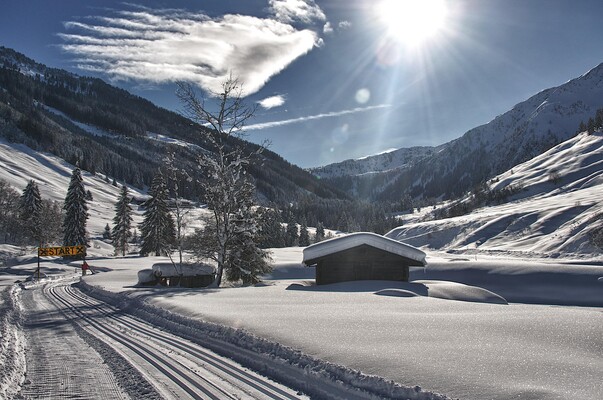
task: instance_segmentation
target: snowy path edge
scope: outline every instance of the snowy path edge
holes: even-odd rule
[[[18,394],[25,379],[26,368],[25,355],[25,340],[22,327],[22,317],[21,308],[19,300],[20,291],[20,287],[15,284],[3,291],[1,295],[2,297],[3,310],[0,310],[0,398],[12,398]]]
[[[368,375],[358,371],[311,357],[289,347],[256,336],[243,330],[186,317],[154,306],[143,300],[124,293],[113,293],[89,284],[81,280],[76,286],[89,295],[125,310],[131,314],[184,337],[208,348],[223,356],[231,358],[245,366],[252,368],[291,387],[298,389],[309,395],[327,399],[378,399],[382,398],[418,400],[446,400],[451,399],[445,395],[423,390],[419,386],[407,387],[381,377]]]

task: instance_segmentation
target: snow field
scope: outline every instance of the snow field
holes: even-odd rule
[[[369,376],[345,367],[315,359],[289,347],[258,337],[241,328],[235,328],[191,318],[150,304],[140,298],[133,298],[99,289],[90,285],[83,280],[79,287],[98,299],[123,307],[131,313],[152,323],[196,342],[208,348],[278,380],[292,387],[299,388],[310,395],[328,399],[383,399],[381,398],[422,400],[434,399],[443,400],[449,397],[435,393],[424,391],[419,386],[405,387],[376,376]]]
[[[544,280],[537,293],[546,293],[546,280],[551,278],[549,300],[566,301],[584,296],[584,301],[603,299],[603,292],[581,294],[579,279],[591,279],[597,287],[603,289],[597,279],[603,272],[598,266],[549,264],[534,260],[498,259],[459,260],[457,256],[443,255],[449,259],[428,256],[428,267],[411,272],[416,296],[407,298],[383,293],[410,290],[407,283],[385,282],[357,282],[317,287],[307,283],[315,270],[301,266],[302,248],[274,249],[275,270],[262,285],[255,287],[193,290],[161,288],[135,288],[137,270],[164,258],[136,258],[96,260],[92,264],[114,269],[110,272],[86,277],[83,285],[114,303],[129,304],[129,310],[142,313],[167,329],[185,332],[195,340],[216,340],[217,351],[225,343],[236,346],[227,351],[243,354],[239,347],[252,351],[249,362],[271,360],[263,369],[270,374],[281,371],[301,383],[299,375],[289,371],[290,366],[301,367],[316,377],[311,387],[321,388],[327,382],[341,381],[368,388],[386,397],[394,396],[398,387],[419,387],[456,398],[475,399],[544,398],[548,399],[599,398],[603,396],[600,377],[603,372],[603,313],[596,307],[555,307],[531,304],[487,304],[488,299],[500,302],[498,295],[509,300],[530,293],[530,285]],[[491,272],[493,281],[503,280],[494,290],[479,285]],[[459,301],[425,297],[417,287],[422,284],[431,295],[439,294]],[[569,270],[555,281],[547,271],[564,267]],[[436,282],[443,273],[457,276],[461,282]],[[573,274],[579,283],[558,291]],[[525,275],[529,269],[535,275]]]

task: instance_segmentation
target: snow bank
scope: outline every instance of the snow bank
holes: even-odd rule
[[[379,295],[385,296],[402,297],[414,297],[419,296],[418,294],[412,291],[403,289],[384,289],[379,291],[378,291],[374,294]]]
[[[26,366],[25,361],[25,340],[22,330],[22,319],[21,310],[18,302],[18,298],[20,290],[16,284],[11,286],[0,286],[1,293],[0,304],[0,398],[12,398],[20,391],[20,387],[25,375]]]
[[[410,279],[414,281],[448,281],[471,286],[475,286],[494,293],[509,302],[519,303],[596,307],[603,307],[603,291],[597,279],[603,271],[603,267],[599,264],[577,264],[571,261],[565,262],[514,260],[507,260],[499,258],[488,258],[481,256],[477,261],[472,258],[441,259],[434,257],[430,258],[428,268],[418,268],[410,271]],[[466,290],[463,295],[470,296],[478,295],[475,291],[471,294]],[[443,286],[431,288],[436,293],[440,292]]]
[[[395,283],[400,287],[383,289],[375,292],[376,295],[399,297],[414,297],[419,296],[430,297],[449,300],[473,302],[497,304],[508,304],[506,300],[501,296],[483,288],[449,281],[436,281],[420,280],[409,283]]]
[[[508,304],[506,300],[501,296],[486,289],[479,287],[462,284],[454,282],[442,281],[415,281],[415,283],[425,284],[428,288],[428,293],[429,297],[434,297],[442,299],[497,304]]]

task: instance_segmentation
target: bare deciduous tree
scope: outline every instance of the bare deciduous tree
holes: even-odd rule
[[[220,286],[224,271],[231,269],[228,275],[240,277],[245,282],[254,282],[259,271],[266,272],[267,255],[264,251],[250,252],[249,247],[257,248],[258,230],[251,209],[254,192],[254,185],[247,173],[246,168],[256,161],[266,147],[266,143],[253,150],[243,141],[245,124],[254,116],[256,108],[246,105],[243,100],[241,83],[232,76],[224,82],[220,93],[210,93],[211,99],[199,98],[190,84],[179,83],[177,94],[183,105],[187,116],[204,127],[201,132],[213,148],[200,156],[199,165],[204,171],[205,178],[201,184],[207,204],[212,213],[212,221],[206,225],[204,235],[204,248],[199,250],[208,258],[213,259],[217,264],[217,275],[213,286]],[[241,246],[245,247],[246,254],[253,253],[257,256],[241,258]]]

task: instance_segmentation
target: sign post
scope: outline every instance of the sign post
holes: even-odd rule
[[[50,247],[43,248],[41,247],[38,248],[38,265],[37,269],[38,281],[40,280],[40,257],[51,256],[76,256],[80,255],[84,257],[86,256],[86,245],[78,245],[74,246]]]

